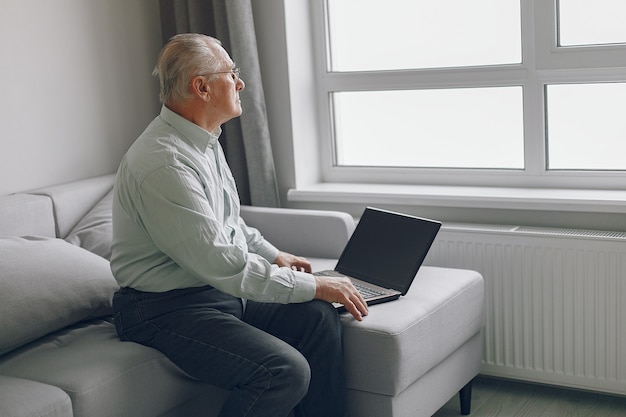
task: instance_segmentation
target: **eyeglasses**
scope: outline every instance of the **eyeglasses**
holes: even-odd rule
[[[240,79],[240,75],[241,69],[237,67],[233,69],[228,71],[216,72],[203,74],[203,76],[209,75],[224,74],[232,74],[234,82],[236,82]]]

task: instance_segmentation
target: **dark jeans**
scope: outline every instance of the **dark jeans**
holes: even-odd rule
[[[148,293],[126,288],[116,292],[113,301],[116,327],[120,338],[156,348],[193,378],[233,391],[220,412],[219,417],[252,416],[287,416],[293,408],[298,417],[344,417],[346,412],[346,388],[342,354],[342,328],[336,311],[330,304],[317,300],[300,304],[273,304],[248,301],[244,312],[241,300],[207,286],[159,293]]]

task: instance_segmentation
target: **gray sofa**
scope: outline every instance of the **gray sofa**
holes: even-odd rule
[[[0,417],[123,417],[172,417],[215,416],[228,392],[190,378],[157,351],[134,343],[118,341],[110,315],[111,297],[117,286],[108,267],[112,174],[19,194],[0,196],[0,377]],[[369,317],[359,323],[346,314],[342,315],[345,332],[345,357],[348,376],[350,413],[352,417],[403,417],[430,416],[460,390],[465,413],[469,411],[470,382],[479,371],[481,363],[481,334],[484,298],[482,277],[473,271],[422,266],[409,294],[396,301],[371,307]],[[242,207],[242,215],[250,225],[259,228],[266,237],[280,248],[309,257],[316,269],[331,268],[354,228],[354,221],[348,214],[339,212]]]

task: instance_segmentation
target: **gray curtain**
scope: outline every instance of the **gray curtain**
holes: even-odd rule
[[[280,203],[266,112],[252,11],[251,0],[160,0],[160,8],[163,43],[167,42],[174,34],[191,32],[205,34],[218,38],[241,70],[241,76],[247,85],[240,95],[243,108],[243,115],[222,125],[223,132],[220,140],[236,181],[242,204],[271,207],[278,207]]]

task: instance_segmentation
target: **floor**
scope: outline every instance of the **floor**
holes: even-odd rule
[[[617,417],[626,417],[626,396],[613,396],[541,385],[530,384],[478,376],[473,385],[471,417]],[[457,417],[461,416],[458,396],[455,397],[432,417]]]

